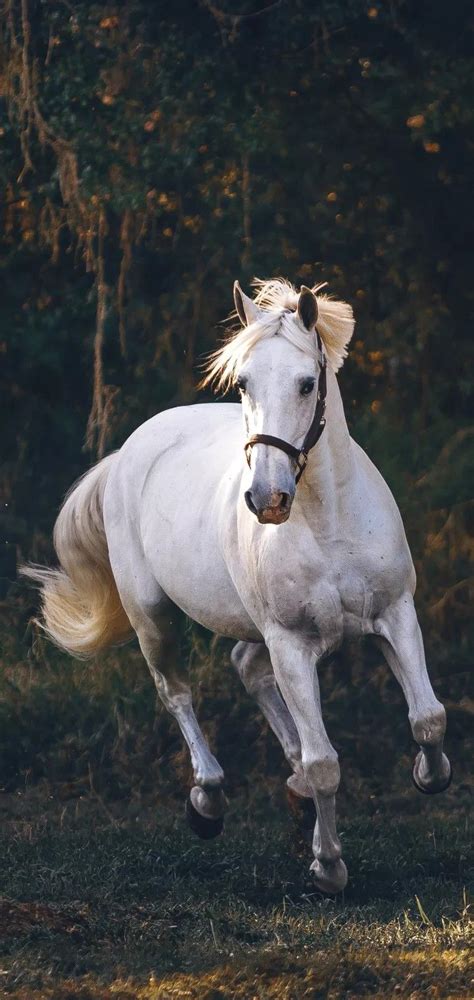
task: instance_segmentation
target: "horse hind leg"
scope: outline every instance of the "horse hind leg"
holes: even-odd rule
[[[268,631],[268,647],[277,682],[296,726],[301,745],[301,755],[304,777],[312,793],[317,815],[312,844],[314,857],[311,867],[318,888],[323,892],[336,893],[342,890],[347,882],[347,870],[341,856],[341,845],[337,834],[335,814],[335,800],[340,778],[340,771],[337,754],[331,745],[326,732],[322,716],[317,669],[318,656],[305,638],[274,625]]]
[[[278,690],[268,650],[264,644],[239,641],[231,652],[231,662],[238,674],[248,694],[254,698],[282,747],[285,756],[292,769],[293,773],[288,780],[289,787],[301,796],[311,796],[311,792],[305,782],[301,761],[301,746],[296,727],[288,709]]]
[[[200,727],[193,708],[191,691],[180,662],[176,620],[176,608],[166,599],[150,608],[137,610],[130,616],[139,640],[140,647],[151,673],[158,693],[164,705],[177,722],[190,753],[195,783],[191,790],[186,807],[188,822],[193,831],[203,839],[209,839],[218,835],[223,830],[223,816],[226,804],[223,788],[224,772],[211,752]]]
[[[263,643],[252,643],[241,641],[236,644],[231,653],[231,662],[238,674],[248,694],[255,700],[282,747],[285,756],[292,770],[292,774],[287,780],[287,794],[289,807],[304,839],[312,838],[316,817],[312,793],[305,779],[301,759],[301,744],[294,721],[278,689],[268,649]]]

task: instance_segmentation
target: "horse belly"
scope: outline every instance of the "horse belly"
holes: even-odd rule
[[[261,634],[245,609],[227,574],[214,563],[200,563],[199,570],[185,558],[175,562],[161,546],[156,551],[156,566],[154,558],[151,563],[155,578],[167,595],[189,618],[213,632],[225,637],[249,641],[261,641]]]

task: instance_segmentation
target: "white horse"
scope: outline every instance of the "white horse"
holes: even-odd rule
[[[254,301],[234,285],[235,304],[242,326],[210,360],[206,379],[222,389],[237,384],[243,404],[192,405],[160,413],[137,429],[120,450],[91,469],[69,493],[55,525],[55,543],[60,569],[28,568],[27,572],[43,586],[44,626],[52,639],[75,656],[88,656],[135,633],[162,700],[177,721],[190,751],[195,782],[187,806],[192,827],[204,837],[220,833],[225,805],[222,770],[208,746],[194,713],[190,688],[177,655],[176,618],[181,611],[215,633],[238,639],[231,658],[248,692],[254,696],[280,742],[293,772],[287,782],[296,796],[313,800],[316,808],[312,867],[318,887],[327,892],[341,891],[348,879],[335,824],[335,797],[340,778],[339,759],[328,738],[322,717],[317,670],[320,660],[340,646],[345,636],[374,635],[405,694],[413,736],[420,747],[413,770],[415,785],[426,794],[445,790],[452,772],[442,748],[446,722],[444,708],[435,697],[426,668],[422,638],[414,606],[415,574],[399,511],[385,481],[359,446],[350,438],[335,373],[343,361],[354,325],[351,307],[303,286],[299,294],[285,281],[258,282]]]

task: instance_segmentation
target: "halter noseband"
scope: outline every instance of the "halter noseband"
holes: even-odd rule
[[[327,365],[327,360],[323,350],[321,339],[317,332],[317,342],[321,359],[316,408],[312,422],[304,439],[301,450],[280,438],[264,434],[256,434],[249,438],[244,447],[247,462],[250,468],[251,458],[251,449],[256,444],[263,444],[272,446],[281,450],[294,460],[298,469],[295,479],[297,485],[307,464],[309,451],[315,446],[323,433],[326,422],[325,416],[327,385],[326,371]]]

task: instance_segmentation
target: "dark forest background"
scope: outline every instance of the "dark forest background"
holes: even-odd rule
[[[67,659],[45,643],[30,624],[36,597],[15,576],[16,558],[52,561],[51,530],[64,491],[96,458],[119,446],[139,423],[163,408],[195,400],[200,360],[221,335],[218,324],[230,310],[232,281],[282,274],[297,284],[327,280],[329,291],[353,303],[357,328],[340,380],[351,432],[379,466],[401,506],[418,573],[418,602],[432,678],[448,708],[450,755],[461,778],[474,706],[468,685],[474,642],[468,631],[472,585],[474,428],[469,424],[472,388],[473,218],[471,193],[473,137],[472,8],[470,3],[334,0],[257,3],[247,0],[100,3],[35,0],[2,0],[0,64],[0,319],[2,674],[0,685],[0,783],[8,790],[37,780],[52,784],[66,796],[89,792],[130,797],[170,785],[187,767],[175,728],[156,707],[152,683],[134,645],[85,666]],[[322,681],[330,736],[343,755],[347,802],[360,796],[360,789],[406,786],[412,753],[405,709],[395,683],[372,650],[353,647],[327,665]],[[196,628],[183,634],[183,654],[191,660],[198,711],[233,785],[242,787],[246,775],[266,773],[268,789],[281,783],[281,754],[228,668],[229,645]]]

